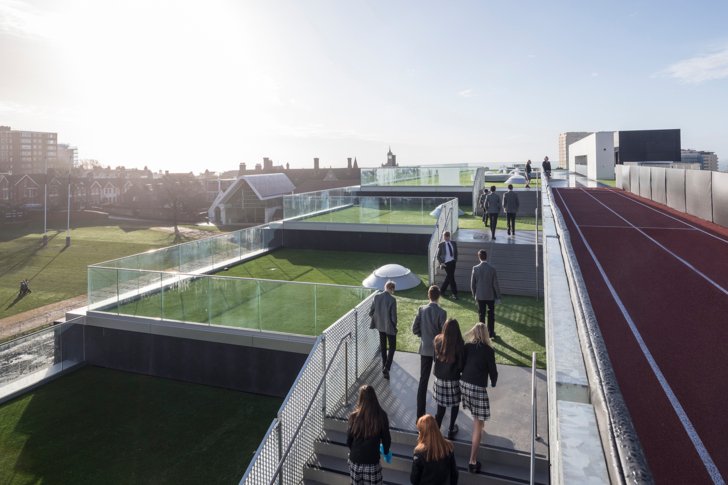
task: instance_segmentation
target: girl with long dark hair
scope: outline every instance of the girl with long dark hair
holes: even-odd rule
[[[380,460],[380,442],[386,456],[390,450],[391,440],[388,417],[380,405],[373,387],[369,385],[363,385],[360,387],[357,405],[349,416],[347,434],[347,445],[350,449],[349,460],[351,483],[357,485],[381,485],[383,480]]]
[[[456,423],[461,399],[461,395],[459,382],[463,366],[464,342],[457,319],[450,319],[445,322],[442,332],[435,337],[433,342],[435,355],[434,372],[435,376],[434,387],[434,398],[437,404],[436,420],[439,428],[442,423],[447,408],[451,409],[448,438],[452,440],[458,431]]]

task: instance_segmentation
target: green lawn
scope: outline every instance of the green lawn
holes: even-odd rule
[[[77,484],[176,483],[238,483],[281,403],[279,399],[93,367],[83,368],[0,406],[0,484],[52,483]]]
[[[42,232],[30,232],[24,228],[4,226],[0,238],[0,319],[42,306],[85,294],[87,290],[87,265],[174,244],[174,234],[150,229],[159,224],[145,224],[99,221],[92,225],[71,229],[71,247],[65,248],[65,230],[55,229],[50,230],[48,247],[40,247]],[[25,278],[29,279],[32,293],[19,301],[15,301],[18,293],[19,282]]]
[[[400,264],[411,269],[426,283],[426,257],[418,255],[401,255],[338,251],[326,251],[282,249],[232,268],[223,274],[227,276],[235,276],[350,285],[360,285],[363,279],[379,266],[390,263]],[[530,365],[531,351],[539,352],[539,366],[545,366],[544,339],[544,318],[543,301],[525,297],[505,296],[502,304],[496,308],[496,331],[503,338],[495,345],[499,363]],[[410,328],[418,306],[426,303],[426,286],[422,284],[418,287],[410,290],[397,292],[399,329],[398,349],[416,353],[419,343],[417,339],[411,332]],[[456,301],[444,299],[440,302],[449,315],[458,319],[463,329],[467,329],[477,321],[477,305],[469,296],[469,289],[462,288],[460,293],[461,299]],[[320,305],[323,309],[336,303],[332,298]]]
[[[616,180],[612,179],[599,179],[598,182],[605,185],[612,187],[616,187]]]

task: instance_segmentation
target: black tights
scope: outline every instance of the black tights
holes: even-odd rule
[[[443,406],[437,405],[436,420],[439,428],[441,425],[447,408]],[[451,410],[450,425],[449,429],[453,429],[458,415],[459,410],[459,406],[454,406],[449,409]]]

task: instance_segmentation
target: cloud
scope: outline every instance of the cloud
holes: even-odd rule
[[[474,91],[472,89],[468,88],[458,92],[458,95],[462,97],[467,98],[474,97],[475,95]]]
[[[728,78],[728,46],[720,50],[709,54],[697,56],[679,61],[666,68],[662,73],[683,83],[688,84],[699,84],[707,81]]]
[[[36,8],[25,2],[17,0],[3,0],[0,4],[0,33],[3,33],[20,37],[50,37],[58,30],[59,22],[57,16],[49,12],[44,12]]]

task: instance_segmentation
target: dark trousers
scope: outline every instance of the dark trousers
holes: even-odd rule
[[[498,217],[498,213],[489,213],[488,215],[490,228],[492,237],[495,237],[496,228],[497,228]]]
[[[382,358],[383,368],[389,371],[391,368],[396,347],[396,335],[389,335],[384,332],[379,332],[380,340],[380,349]]]
[[[515,229],[516,213],[508,212],[507,214],[506,212],[507,222],[507,226],[508,234],[512,234],[511,233],[515,234]]]
[[[494,300],[478,300],[478,306],[479,322],[486,322],[485,317],[486,312],[486,308],[488,309],[487,324],[489,335],[492,339],[495,335],[494,324],[495,319],[494,314],[495,303]]]
[[[440,288],[442,294],[444,294],[447,288],[452,284],[452,294],[455,295],[458,293],[457,286],[454,275],[455,272],[456,262],[455,260],[445,263],[445,268],[446,275],[445,279]]]
[[[421,371],[417,394],[417,418],[418,418],[426,414],[426,400],[428,385],[433,363],[433,356],[421,356]]]

